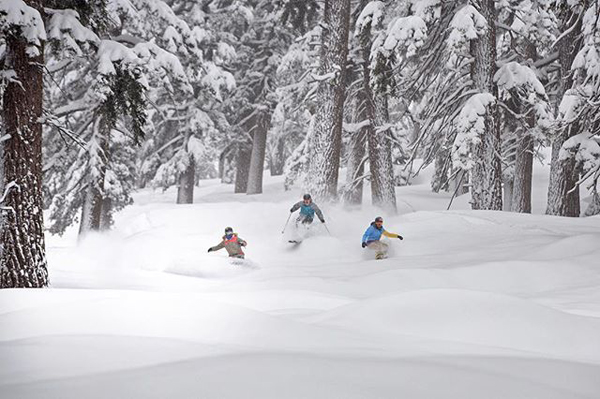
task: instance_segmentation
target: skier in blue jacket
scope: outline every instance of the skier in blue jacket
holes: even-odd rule
[[[293,205],[290,211],[292,213],[300,209],[299,217],[296,219],[296,223],[311,224],[313,221],[315,213],[321,222],[325,224],[325,221],[322,212],[318,206],[313,202],[310,194],[306,194],[303,196],[303,200]]]
[[[391,238],[397,238],[403,241],[403,237],[400,235],[386,231],[383,227],[383,221],[382,217],[376,217],[375,221],[370,224],[369,228],[365,232],[362,238],[362,248],[368,247],[368,248],[376,251],[376,259],[382,259],[386,257],[387,253],[388,245],[385,243],[380,241],[382,235]]]

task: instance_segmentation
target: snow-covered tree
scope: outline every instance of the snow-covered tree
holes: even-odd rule
[[[557,41],[560,68],[559,73],[560,80],[557,101],[559,101],[557,121],[557,131],[552,144],[552,158],[547,213],[564,216],[580,216],[579,185],[585,181],[591,181],[590,188],[593,200],[586,214],[594,214],[594,204],[597,200],[597,183],[600,166],[600,148],[599,143],[600,125],[598,100],[600,96],[600,24],[598,20],[599,7],[598,2],[574,1],[570,2],[560,2],[558,12],[560,24],[560,35]]]
[[[337,197],[338,176],[340,163],[343,114],[346,84],[346,69],[348,49],[349,23],[351,9],[349,0],[326,0],[324,6],[321,39],[319,74],[316,78],[319,82],[314,127],[314,133],[311,139],[314,152],[309,164],[310,185],[311,191],[316,198],[332,200]]]

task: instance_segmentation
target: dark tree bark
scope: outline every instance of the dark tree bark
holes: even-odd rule
[[[41,123],[43,100],[43,68],[44,62],[43,47],[39,49],[39,55],[31,57],[28,53],[26,40],[9,34],[6,38],[5,59],[6,67],[13,69],[18,80],[9,82],[4,90],[2,115],[5,134],[11,137],[4,141],[1,148],[2,164],[2,175],[1,187],[6,195],[2,203],[2,222],[0,258],[0,288],[43,287],[48,286],[48,275],[45,251],[42,187],[42,128]],[[40,1],[26,0],[28,5],[42,11],[42,5]]]
[[[249,195],[262,193],[262,189],[264,169],[266,148],[267,135],[270,122],[270,118],[266,115],[259,115],[256,119],[257,122],[254,128],[252,150],[250,158],[250,161],[248,177],[248,184],[246,192]]]
[[[309,170],[311,189],[314,197],[323,200],[334,200],[337,196],[337,189],[339,173],[343,112],[346,84],[346,72],[348,49],[349,23],[351,7],[350,0],[326,0],[324,6],[323,28],[321,37],[320,60],[319,73],[326,79],[319,84],[317,92],[317,105],[313,143],[314,155],[310,161]],[[333,74],[335,78],[329,79]]]
[[[488,106],[485,118],[485,131],[479,144],[474,145],[473,152],[475,163],[471,173],[472,193],[472,209],[502,210],[502,174],[500,154],[501,145],[497,103]],[[482,36],[475,40],[471,41],[470,49],[473,57],[473,62],[471,66],[471,77],[477,90],[482,93],[487,92],[497,98],[497,86],[494,82],[493,78],[496,71],[496,17],[494,0],[480,0],[475,2],[478,9],[487,22],[488,28]]]
[[[561,130],[552,142],[552,150],[550,178],[548,192],[547,214],[560,216],[579,217],[581,212],[580,203],[579,186],[571,192],[579,178],[579,171],[576,166],[576,161],[574,156],[564,160],[560,160],[559,153],[566,140],[579,133],[579,125],[572,124]],[[574,59],[581,47],[581,20],[574,18],[572,12],[563,10],[561,14],[561,31],[565,32],[569,29],[568,33],[563,36],[556,45],[559,54],[560,74],[559,85],[556,97],[556,110],[562,100],[565,92],[573,86],[573,78],[571,68]],[[578,21],[575,26],[570,26],[569,21]]]

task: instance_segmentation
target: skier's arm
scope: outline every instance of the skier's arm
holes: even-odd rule
[[[245,247],[247,244],[247,242],[239,237],[238,236],[238,240],[240,244],[240,245]]]
[[[393,238],[399,238],[401,240],[404,238],[398,234],[392,233],[385,230],[384,229],[383,233],[386,237]]]
[[[217,245],[213,247],[209,248],[209,252],[217,251],[221,249],[225,246],[223,241]]]
[[[366,243],[368,239],[369,229],[371,228],[368,228],[363,235],[362,239],[362,243]]]
[[[324,223],[324,219],[323,214],[319,207],[314,203],[312,203],[312,207],[315,212],[317,215],[320,221]]]
[[[294,204],[290,211],[292,213],[296,211],[301,208],[302,202],[296,202],[298,203]]]

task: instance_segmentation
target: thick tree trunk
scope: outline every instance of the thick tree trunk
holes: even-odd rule
[[[579,174],[574,157],[563,160],[559,157],[560,151],[565,141],[580,132],[577,124],[573,124],[558,133],[552,143],[551,167],[548,194],[548,201],[546,213],[552,215],[575,217],[581,216],[579,187],[571,192],[579,178]],[[564,12],[562,16],[562,30],[570,29],[569,33],[564,36],[557,44],[559,55],[560,73],[559,86],[556,98],[556,110],[562,100],[565,93],[573,85],[571,67],[574,59],[581,46],[581,20],[573,28],[567,24],[572,18],[572,14]]]
[[[43,49],[40,49],[40,55],[32,57],[28,55],[26,40],[12,36],[6,36],[5,59],[6,67],[15,71],[15,79],[8,83],[4,91],[2,116],[4,128],[2,134],[11,136],[0,145],[2,159],[0,188],[5,195],[2,204],[2,215],[0,259],[0,288],[43,287],[48,286],[48,276],[44,235],[42,185],[42,128],[41,124],[43,99],[43,70],[44,60]],[[41,10],[41,2],[29,0],[27,4]]]
[[[348,151],[346,185],[344,192],[344,200],[347,205],[358,205],[362,204],[363,190],[363,181],[366,147],[367,135],[369,131],[369,127],[364,127],[356,131],[351,133],[350,139],[348,145]],[[363,90],[357,94],[357,103],[355,108],[356,112],[354,119],[354,123],[360,123],[369,119],[366,109],[366,96]]]
[[[343,111],[345,93],[350,11],[350,0],[326,0],[324,7],[324,17],[321,41],[320,67],[319,72],[326,79],[319,84],[317,95],[317,105],[313,143],[314,152],[309,165],[310,187],[315,198],[323,200],[334,200],[337,196],[337,189],[340,160]],[[336,78],[328,78],[334,74]]]
[[[262,193],[262,189],[264,169],[266,148],[267,135],[270,122],[270,118],[266,115],[259,115],[256,119],[257,122],[254,128],[253,140],[248,179],[248,184],[246,192],[249,195]]]
[[[370,123],[366,130],[368,142],[368,147],[371,182],[372,204],[392,213],[396,212],[396,202],[392,153],[391,132],[387,129],[383,130],[379,128],[389,123],[389,116],[387,94],[383,93],[374,93],[371,87],[371,74],[369,62],[370,43],[366,40],[362,47],[363,59],[363,76],[362,89],[365,94],[365,111]]]
[[[474,145],[473,152],[475,163],[471,173],[472,193],[472,209],[502,210],[502,179],[500,154],[501,146],[497,104],[493,104],[488,107],[485,118],[485,131],[479,144]],[[489,93],[497,98],[497,87],[493,80],[496,69],[496,20],[494,0],[480,0],[475,2],[480,12],[486,19],[488,28],[482,36],[475,40],[471,40],[471,53],[474,59],[471,68],[471,75],[475,88],[482,93]]]
[[[371,183],[372,199],[373,205],[380,207],[389,212],[395,213],[397,209],[396,206],[396,200],[394,178],[394,172],[391,147],[392,147],[391,134],[390,129],[380,130],[380,128],[389,122],[389,118],[387,96],[384,94],[375,94],[375,131],[369,137],[368,143],[369,151],[369,160],[371,176]]]
[[[240,143],[238,147],[236,159],[236,169],[235,184],[234,193],[244,193],[247,191],[251,153],[252,152],[251,145],[247,143]]]
[[[275,151],[272,155],[269,160],[269,164],[270,172],[271,176],[278,176],[283,175],[284,171],[285,161],[284,152],[285,154],[285,140],[282,138],[278,138],[276,144]]]
[[[525,130],[520,130],[521,134],[518,138],[517,148],[515,156],[514,177],[513,182],[514,186],[510,210],[514,212],[525,213],[531,213],[532,180],[533,174],[534,141],[531,131],[536,123],[535,113],[530,112],[530,115],[526,117]],[[525,57],[532,60],[538,58],[537,49],[535,45],[528,43],[525,48]],[[518,113],[522,114],[526,111],[522,104]]]
[[[110,230],[113,224],[112,207],[112,199],[105,197],[102,201],[101,210],[101,214],[99,227],[100,231],[106,231]]]
[[[527,213],[531,213],[531,199],[532,185],[533,163],[533,139],[529,132],[524,132],[523,137],[520,138],[520,143],[518,147],[516,155],[514,173],[513,190],[510,210],[514,212]]]
[[[195,180],[195,161],[194,157],[190,153],[189,158],[190,156],[189,162],[185,171],[181,172],[179,176],[177,199],[176,204],[193,204],[193,199]]]

